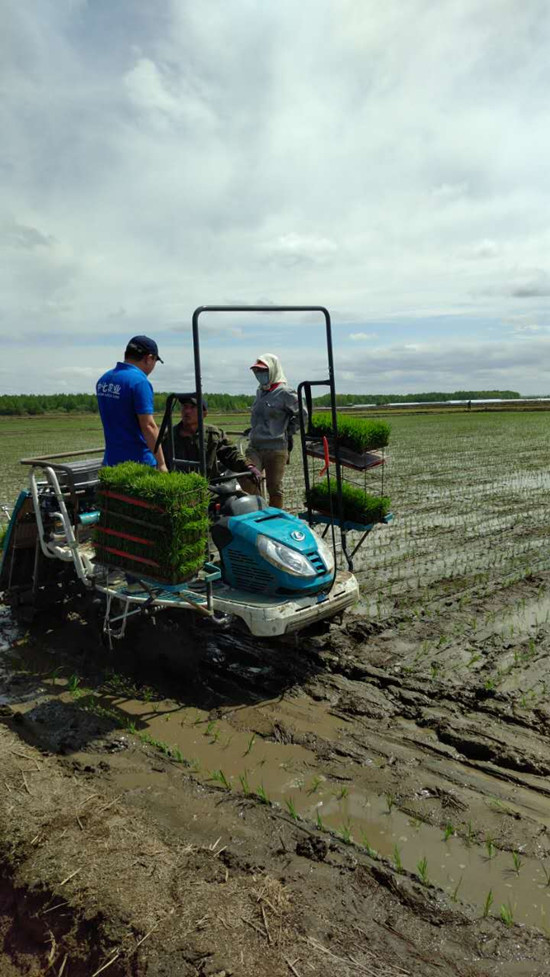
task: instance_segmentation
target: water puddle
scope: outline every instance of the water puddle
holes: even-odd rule
[[[391,862],[395,868],[413,872],[421,883],[441,886],[452,899],[466,902],[507,921],[528,923],[550,931],[550,864],[518,852],[501,851],[489,840],[484,845],[457,837],[451,825],[445,831],[402,813],[391,796],[371,792],[365,782],[365,767],[348,761],[342,767],[342,777],[327,773],[313,752],[306,746],[291,742],[274,742],[251,730],[272,729],[275,716],[280,723],[285,715],[293,729],[314,730],[335,741],[346,724],[328,713],[324,704],[314,703],[306,697],[233,710],[229,719],[212,719],[205,712],[170,701],[151,704],[114,697],[110,701],[110,708],[123,710],[132,728],[143,739],[188,760],[196,777],[238,795],[251,795],[280,807],[293,818],[305,818],[314,826],[333,831],[345,842],[355,842]],[[132,775],[127,774],[124,786],[135,790]]]
[[[549,622],[550,618],[550,598],[541,598],[515,606],[509,613],[500,613],[499,618],[494,625],[494,631],[504,634],[520,636]]]
[[[391,862],[396,869],[413,873],[422,885],[438,884],[454,900],[476,906],[478,912],[499,916],[506,922],[525,922],[550,933],[550,863],[518,852],[501,851],[488,839],[480,845],[473,826],[471,839],[458,838],[451,823],[445,831],[399,810],[392,795],[379,793],[383,781],[376,754],[356,761],[346,751],[355,724],[329,712],[329,706],[303,695],[285,697],[250,705],[229,708],[216,719],[204,710],[169,699],[158,700],[154,689],[137,692],[114,680],[96,691],[83,688],[78,678],[51,668],[52,660],[31,663],[38,680],[21,685],[20,695],[12,681],[18,666],[28,676],[29,660],[17,663],[18,649],[13,645],[24,639],[24,633],[12,624],[6,612],[0,615],[0,691],[11,681],[10,694],[0,697],[26,712],[34,704],[51,702],[53,721],[61,725],[71,710],[80,707],[90,715],[109,717],[124,737],[135,736],[186,766],[200,782],[207,782],[235,795],[255,797],[257,801],[276,805],[293,819],[305,818],[314,828],[331,830],[345,842],[356,844]],[[514,798],[524,812],[536,806],[536,820],[543,825],[550,821],[550,801],[535,791],[531,799],[527,789]],[[127,770],[113,775],[119,788],[135,792],[149,789],[152,777]],[[480,774],[490,786],[479,791],[481,797],[499,793],[489,775]],[[430,797],[429,789],[419,791],[417,801]],[[468,786],[475,791],[476,772],[472,772]],[[179,810],[174,807],[169,817],[180,818]]]

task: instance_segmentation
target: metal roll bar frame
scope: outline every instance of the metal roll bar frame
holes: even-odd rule
[[[311,403],[311,386],[325,386],[329,388],[331,401],[331,413],[335,444],[334,452],[338,507],[338,517],[340,528],[342,550],[351,571],[353,562],[347,552],[346,535],[343,525],[342,476],[337,434],[337,418],[331,317],[325,306],[280,305],[256,306],[230,306],[210,305],[198,307],[193,313],[192,324],[196,394],[197,401],[200,467],[200,473],[206,477],[206,451],[205,446],[201,364],[199,330],[199,317],[205,313],[242,312],[251,313],[319,313],[324,317],[325,325],[328,368],[328,379],[319,381],[303,381],[298,388],[300,407],[302,390],[308,391]],[[309,483],[307,461],[305,450],[305,435],[303,420],[300,410],[300,428],[306,490]],[[308,501],[308,522],[311,527],[313,522],[311,508]]]

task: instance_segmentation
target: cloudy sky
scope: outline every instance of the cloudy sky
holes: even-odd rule
[[[327,305],[333,317],[338,389],[344,392],[410,392],[467,388],[512,388],[525,394],[550,392],[550,5],[547,0],[185,0],[4,0],[0,56],[0,327],[1,333],[0,392],[92,391],[98,374],[115,363],[130,336],[145,332],[157,339],[165,362],[152,376],[156,389],[185,389],[192,385],[191,314],[198,305]],[[211,314],[202,318],[205,389],[253,392],[248,366],[261,351],[279,352],[291,380],[324,377],[323,328],[319,317]]]

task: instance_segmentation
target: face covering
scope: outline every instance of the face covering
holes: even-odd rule
[[[254,373],[256,377],[258,384],[263,387],[269,385],[269,370],[255,370]]]

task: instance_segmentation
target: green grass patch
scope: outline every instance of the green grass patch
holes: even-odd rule
[[[380,522],[390,510],[390,499],[385,496],[377,496],[369,495],[359,488],[344,481],[342,487],[343,511],[344,520],[364,525]],[[332,510],[335,516],[338,517],[338,505],[336,483],[332,479],[330,483],[330,488],[327,480],[323,480],[314,485],[310,490],[308,500],[313,509],[329,514],[332,500]]]
[[[101,561],[142,575],[176,583],[192,578],[203,565],[208,528],[207,510],[209,498],[206,480],[196,473],[161,473],[148,466],[128,462],[111,468],[103,468],[99,474],[98,498],[101,509],[101,517],[95,532],[96,554]],[[126,497],[116,499],[111,493]],[[108,550],[119,550],[117,555]]]
[[[338,441],[340,445],[358,453],[383,448],[388,444],[391,428],[387,421],[356,417],[338,413],[337,417],[338,431]],[[332,419],[329,414],[315,413],[311,420],[313,434],[321,437],[325,436],[329,437],[333,436]]]

